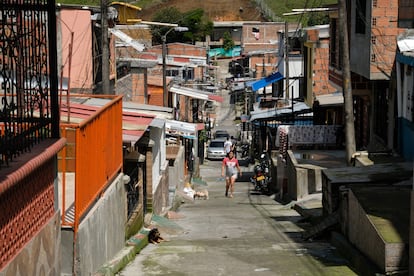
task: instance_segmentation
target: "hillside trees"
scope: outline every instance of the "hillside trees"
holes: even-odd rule
[[[205,38],[205,36],[211,33],[213,29],[213,23],[204,16],[204,11],[201,9],[196,9],[185,13],[181,13],[178,9],[174,7],[175,8],[166,8],[162,9],[154,15],[152,21],[166,23],[178,24],[181,27],[187,27],[189,30],[186,32],[170,32],[167,38],[167,43],[174,42],[190,42],[203,41]],[[172,27],[159,26],[155,25],[151,27],[153,38],[153,44],[161,44],[162,40],[161,37]]]

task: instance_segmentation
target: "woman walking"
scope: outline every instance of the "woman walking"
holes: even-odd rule
[[[234,156],[233,150],[228,153],[228,156],[223,159],[222,164],[222,177],[225,177],[226,183],[226,187],[225,196],[227,197],[230,190],[230,196],[228,197],[232,198],[233,196],[234,188],[234,184],[237,178],[237,173],[238,171],[241,177],[241,173],[242,174],[238,161]]]

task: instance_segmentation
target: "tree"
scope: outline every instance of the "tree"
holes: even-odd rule
[[[342,52],[343,74],[343,90],[344,100],[345,122],[345,133],[346,155],[346,160],[348,165],[352,165],[352,160],[353,156],[356,151],[355,135],[352,92],[351,81],[350,65],[349,56],[349,44],[348,37],[346,5],[346,0],[339,0],[339,21],[340,39],[340,43],[342,46],[343,54]]]
[[[180,25],[183,17],[183,15],[177,8],[173,7],[171,8],[166,8],[162,9],[154,15],[152,21],[157,22],[176,24]],[[155,44],[162,44],[162,37],[171,27],[152,25],[151,30],[153,42]],[[167,42],[176,41],[178,40],[178,35],[183,35],[178,32],[171,32],[167,38]]]
[[[193,42],[198,41],[204,41],[207,34],[211,34],[213,29],[213,23],[204,16],[204,10],[200,9],[195,9],[184,14],[183,18],[182,25],[189,28],[189,32],[185,33],[185,38],[187,38]]]
[[[182,27],[186,27],[190,30],[182,33],[178,32],[171,32],[167,38],[168,42],[186,42],[190,41],[193,43],[196,41],[204,41],[207,34],[211,34],[213,29],[213,23],[204,16],[204,11],[201,9],[196,9],[185,13],[181,13],[177,8],[164,8],[154,15],[152,21],[177,24]],[[153,40],[154,44],[160,44],[162,41],[161,36],[168,31],[171,27],[153,26],[152,29]]]
[[[309,17],[307,21],[307,26],[311,26],[320,25],[329,24],[330,21],[329,16],[327,13],[310,13]]]
[[[225,32],[223,35],[223,47],[225,51],[227,51],[233,48],[234,46],[235,45],[230,33],[229,32]]]

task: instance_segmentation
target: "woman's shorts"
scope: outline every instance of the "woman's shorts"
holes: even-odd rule
[[[237,179],[238,175],[237,173],[233,174],[226,174],[226,178],[228,178]]]

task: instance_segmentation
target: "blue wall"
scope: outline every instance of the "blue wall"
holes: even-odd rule
[[[408,161],[414,161],[414,123],[409,121],[408,120],[404,118],[399,118],[400,124],[400,139],[401,143],[400,147],[401,151],[401,155]]]

